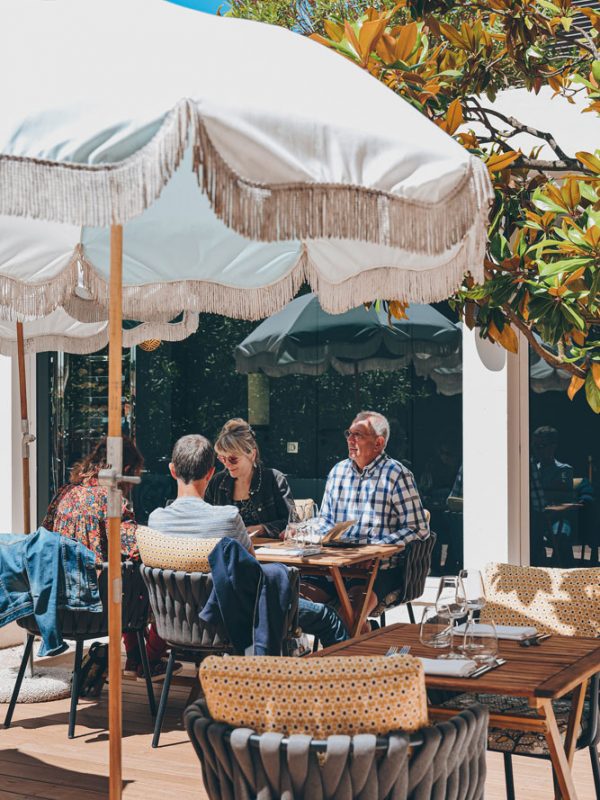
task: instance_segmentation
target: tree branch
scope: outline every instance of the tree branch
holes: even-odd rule
[[[564,370],[575,376],[582,378],[586,378],[586,371],[572,363],[562,361],[559,357],[544,348],[535,336],[533,332],[518,316],[508,304],[505,304],[501,307],[511,323],[521,331],[527,339],[533,350],[544,360],[554,368]]]
[[[512,133],[508,134],[509,138],[517,133],[526,133],[540,139],[546,141],[561,161],[569,162],[569,157],[558,144],[552,134],[522,123],[514,117],[505,115],[493,109],[483,108],[475,98],[468,98],[475,103],[478,110],[487,117],[489,115],[494,116],[513,128]],[[490,127],[495,130],[494,126],[487,120]]]
[[[594,41],[586,30],[577,25],[571,25],[571,29],[577,32],[586,42],[587,46],[579,42],[577,44],[590,52],[593,56],[595,60],[600,59],[600,50],[596,46]]]

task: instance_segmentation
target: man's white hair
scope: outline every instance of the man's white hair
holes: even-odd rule
[[[367,410],[359,412],[354,419],[354,422],[367,421],[369,423],[376,435],[384,437],[384,446],[386,446],[388,442],[390,434],[390,426],[386,417],[379,412]]]

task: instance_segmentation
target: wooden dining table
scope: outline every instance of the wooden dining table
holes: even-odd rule
[[[254,539],[256,558],[263,563],[280,563],[298,568],[302,576],[327,576],[331,578],[340,603],[340,613],[352,637],[356,636],[366,619],[374,584],[382,561],[404,550],[404,544],[387,545],[383,544],[373,544],[354,547],[334,548],[323,547],[319,553],[307,556],[290,554],[290,547],[285,543],[272,540],[267,541]],[[362,589],[357,612],[353,609],[345,582],[348,578],[361,580]],[[262,543],[270,549],[277,552],[261,552]]]
[[[552,764],[563,800],[577,800],[571,769],[589,679],[600,670],[600,639],[573,638],[554,635],[537,646],[523,647],[517,641],[499,640],[499,655],[506,663],[475,678],[425,676],[426,688],[453,692],[525,697],[530,708],[536,709],[537,715],[532,717],[516,714],[490,714],[490,727],[542,733],[546,739]],[[410,655],[432,658],[439,652],[420,643],[419,626],[399,623],[364,635],[320,651],[311,657],[384,655],[391,646],[410,645]],[[552,704],[553,700],[560,698],[572,692],[570,713],[564,743],[560,735]],[[432,704],[429,708],[431,719],[444,719],[456,714],[459,709],[448,708],[445,703],[443,708]]]

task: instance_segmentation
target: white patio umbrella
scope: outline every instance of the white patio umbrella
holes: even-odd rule
[[[80,274],[93,300],[109,308],[109,430],[110,484],[109,581],[116,590],[120,576],[119,530],[120,500],[116,479],[120,471],[121,316],[147,320],[188,310],[209,310],[253,319],[276,312],[307,279],[327,311],[338,312],[379,296],[427,303],[447,297],[468,270],[481,279],[490,185],[485,167],[433,124],[365,72],[315,42],[271,26],[205,15],[158,0],[5,0],[0,7],[0,72],[7,77],[0,90],[0,308],[37,317],[72,302]],[[110,798],[121,797],[120,592],[110,592]]]

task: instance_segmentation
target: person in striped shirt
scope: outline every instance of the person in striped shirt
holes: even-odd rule
[[[390,431],[389,423],[383,415],[375,411],[360,411],[344,434],[347,441],[349,457],[335,465],[329,474],[320,513],[324,528],[329,528],[340,521],[357,520],[346,532],[343,538],[361,544],[380,543],[391,544],[402,543],[407,544],[416,539],[426,539],[430,534],[428,521],[412,473],[402,464],[385,453]],[[399,554],[382,562],[374,585],[369,612],[382,599],[400,585]],[[362,586],[353,586],[349,592],[351,598],[360,596]]]

